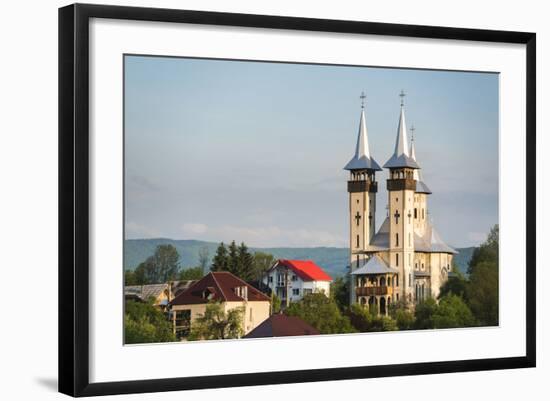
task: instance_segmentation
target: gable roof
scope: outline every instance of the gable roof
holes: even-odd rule
[[[274,314],[259,325],[242,338],[253,338],[274,337],[291,336],[314,335],[320,334],[319,331],[298,317],[289,316],[282,314]]]
[[[282,265],[290,269],[299,277],[304,281],[332,281],[332,277],[331,277],[320,267],[310,260],[303,261],[301,260],[295,260],[279,259],[274,266]]]
[[[360,275],[379,274],[398,273],[398,270],[388,266],[381,257],[377,255],[373,255],[363,266],[350,273],[353,275]]]
[[[177,296],[169,304],[174,305],[203,304],[211,301],[223,302],[232,301],[270,301],[269,297],[239,278],[231,273],[224,271],[218,272],[211,272],[206,275]],[[247,287],[247,299],[237,294],[235,289],[239,287]]]

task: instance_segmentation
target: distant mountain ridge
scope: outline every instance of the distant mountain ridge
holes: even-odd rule
[[[181,267],[186,268],[198,266],[199,256],[199,250],[204,247],[208,248],[210,259],[214,256],[219,243],[194,240],[176,240],[164,238],[156,238],[152,239],[133,239],[125,240],[124,257],[124,268],[133,270],[148,257],[152,255],[159,244],[170,244],[174,246],[180,255]],[[278,259],[312,260],[334,278],[345,275],[349,261],[349,248],[326,247],[294,248],[288,247],[258,248],[250,247],[251,252],[259,251],[269,253]],[[465,274],[475,246],[467,248],[456,248],[459,254],[455,255],[454,260],[461,271]]]

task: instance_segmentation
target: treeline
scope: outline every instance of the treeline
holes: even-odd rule
[[[222,242],[218,247],[210,265],[208,249],[204,247],[199,252],[199,265],[191,268],[182,268],[180,264],[180,256],[176,248],[172,244],[158,245],[153,255],[149,257],[134,270],[125,270],[125,285],[140,285],[162,283],[175,280],[197,280],[203,277],[209,271],[228,271],[248,282],[260,282],[263,274],[272,266],[275,261],[273,255],[262,252],[251,253],[246,245],[242,243],[237,246],[234,240],[227,246]]]
[[[149,257],[144,261],[134,270],[125,270],[125,278],[124,276],[125,285],[140,285],[162,283],[175,280],[194,280],[199,279],[203,276],[208,264],[209,257],[207,248],[202,248],[199,252],[199,265],[195,267],[185,269],[180,266],[180,256],[176,248],[173,245],[167,244],[165,245],[158,245],[153,255]]]

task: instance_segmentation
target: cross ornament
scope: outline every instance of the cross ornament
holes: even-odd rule
[[[364,92],[361,92],[360,98],[361,100],[361,107],[363,110],[364,106],[364,102],[366,98],[366,94],[365,96]]]
[[[401,106],[405,105],[404,104],[404,98],[406,95],[404,91],[402,89],[399,95],[401,99]]]
[[[359,227],[361,216],[359,213],[360,212],[357,212],[354,218],[356,219],[356,222]]]
[[[401,216],[398,210],[396,210],[394,215],[395,219],[395,223],[398,224],[399,218]]]

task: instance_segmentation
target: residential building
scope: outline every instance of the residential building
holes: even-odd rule
[[[171,318],[174,332],[178,337],[185,337],[193,326],[193,322],[205,312],[207,304],[211,302],[220,302],[225,312],[235,308],[244,308],[243,325],[243,333],[248,333],[270,316],[270,298],[242,280],[229,272],[221,271],[219,272],[210,272],[174,298],[170,303]]]
[[[266,273],[263,279],[263,283],[269,287],[273,293],[277,295],[282,301],[283,306],[288,306],[289,303],[298,301],[308,294],[313,293],[321,292],[328,296],[330,295],[330,285],[332,278],[320,267],[310,260],[303,261],[299,260],[278,259],[274,264]]]

